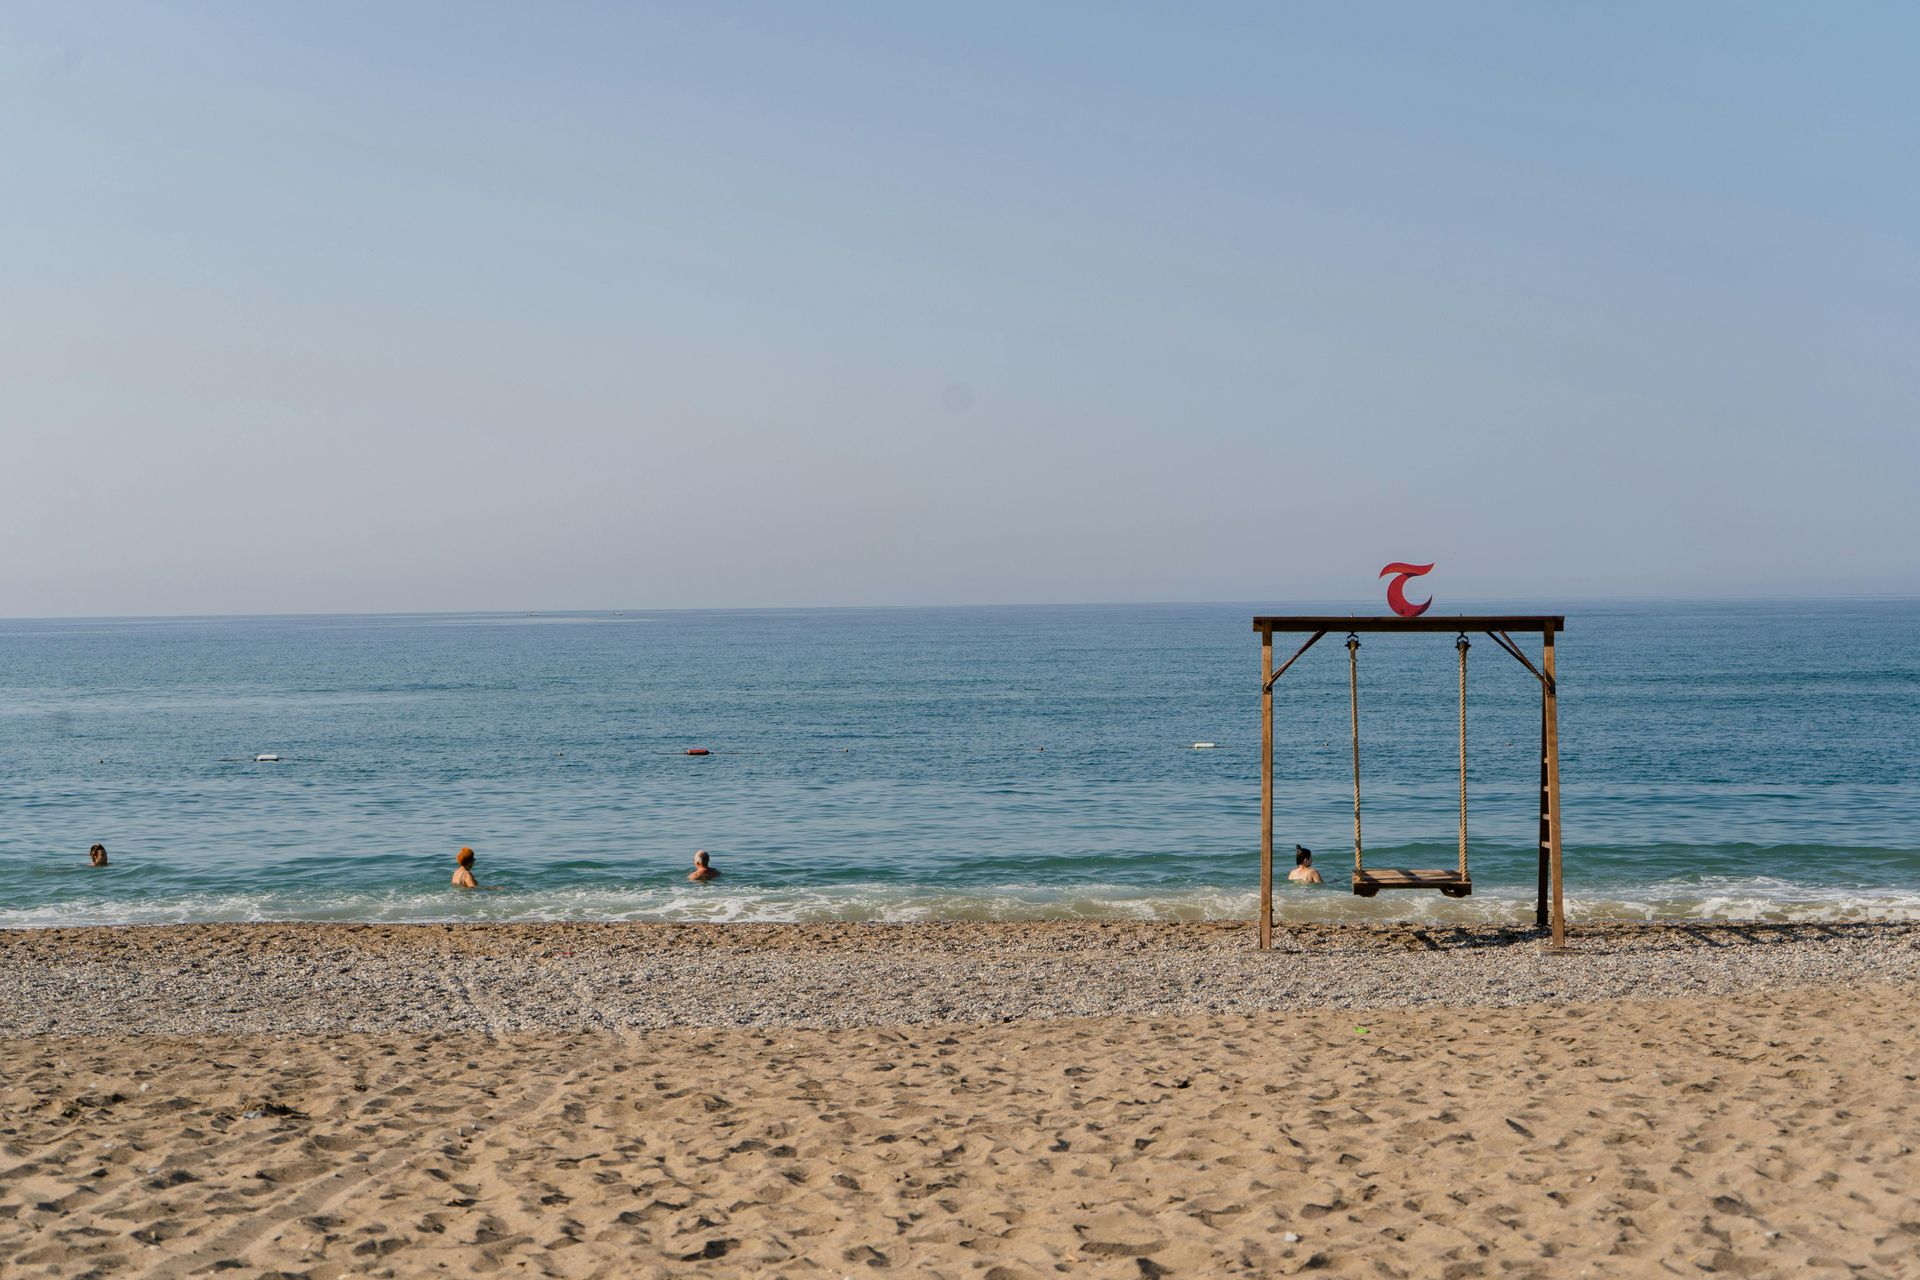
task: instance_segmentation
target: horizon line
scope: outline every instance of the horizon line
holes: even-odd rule
[[[1080,608],[1246,607],[1271,610],[1275,605],[1250,598],[1199,600],[1110,600],[943,603],[664,606],[622,606],[401,610],[283,610],[243,613],[0,615],[0,622],[53,622],[234,621],[305,618],[502,617],[652,614],[842,612]],[[1706,606],[1735,604],[1877,602],[1920,600],[1920,592],[1840,592],[1824,593],[1693,595],[1599,595],[1562,597],[1565,603],[1546,610],[1564,612],[1567,604],[1669,604],[1690,601]],[[1363,602],[1326,597],[1289,597],[1286,607],[1359,605]],[[1545,609],[1533,597],[1467,596],[1469,602],[1501,604],[1527,603],[1531,613]]]

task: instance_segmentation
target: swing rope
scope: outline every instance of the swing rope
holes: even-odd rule
[[[1349,633],[1346,644],[1349,654],[1351,734],[1352,748],[1354,862],[1356,875],[1363,871],[1360,777],[1360,742],[1358,732],[1357,689],[1357,652],[1360,644],[1355,633]]]
[[[1463,880],[1468,877],[1467,763],[1466,752],[1467,655],[1470,645],[1463,632],[1456,641],[1459,658],[1459,792],[1458,873]]]
[[[1456,641],[1458,656],[1458,752],[1459,772],[1458,877],[1462,882],[1469,878],[1468,844],[1467,749],[1466,729],[1467,659],[1470,644],[1463,632]],[[1357,655],[1360,644],[1356,634],[1350,632],[1345,643],[1349,656],[1349,693],[1352,754],[1354,862],[1356,877],[1364,873],[1364,860],[1360,779],[1360,747],[1358,713]]]

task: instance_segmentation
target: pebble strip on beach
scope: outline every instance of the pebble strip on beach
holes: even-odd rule
[[[723,1026],[824,1028],[1131,1015],[1238,1014],[1322,1008],[1481,1006],[1736,993],[1920,980],[1920,923],[1610,926],[1578,930],[1566,952],[1553,953],[1535,931],[1503,928],[1306,926],[1277,929],[1274,952],[1255,951],[1250,923],[1057,923],[726,925],[598,924],[225,924],[0,931],[0,1038],[32,1036],[389,1033],[513,1033]]]

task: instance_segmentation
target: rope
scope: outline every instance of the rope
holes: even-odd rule
[[[1360,745],[1358,733],[1357,694],[1357,651],[1360,645],[1356,635],[1350,632],[1346,644],[1349,653],[1353,791],[1353,820],[1355,873],[1363,871],[1360,777]]]
[[[1462,633],[1457,640],[1459,659],[1459,816],[1458,843],[1458,874],[1464,881],[1468,876],[1468,836],[1466,734],[1467,657],[1470,644]]]

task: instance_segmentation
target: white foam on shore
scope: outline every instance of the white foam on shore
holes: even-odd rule
[[[737,882],[653,887],[584,886],[462,895],[447,890],[229,893],[94,900],[0,910],[0,927],[33,928],[99,925],[266,921],[451,922],[649,921],[710,923],[919,922],[945,920],[1246,920],[1258,912],[1255,890],[1208,887],[1148,890],[1129,886],[1063,886],[1012,883],[949,893],[893,884],[761,887]],[[1920,920],[1920,891],[1809,885],[1768,877],[1703,877],[1568,893],[1567,910],[1572,921],[1747,921],[1793,923]],[[1276,917],[1283,922],[1384,922],[1398,920],[1468,924],[1527,923],[1534,910],[1531,886],[1491,886],[1461,901],[1427,893],[1389,893],[1363,900],[1336,883],[1320,887],[1285,885],[1276,889]]]

